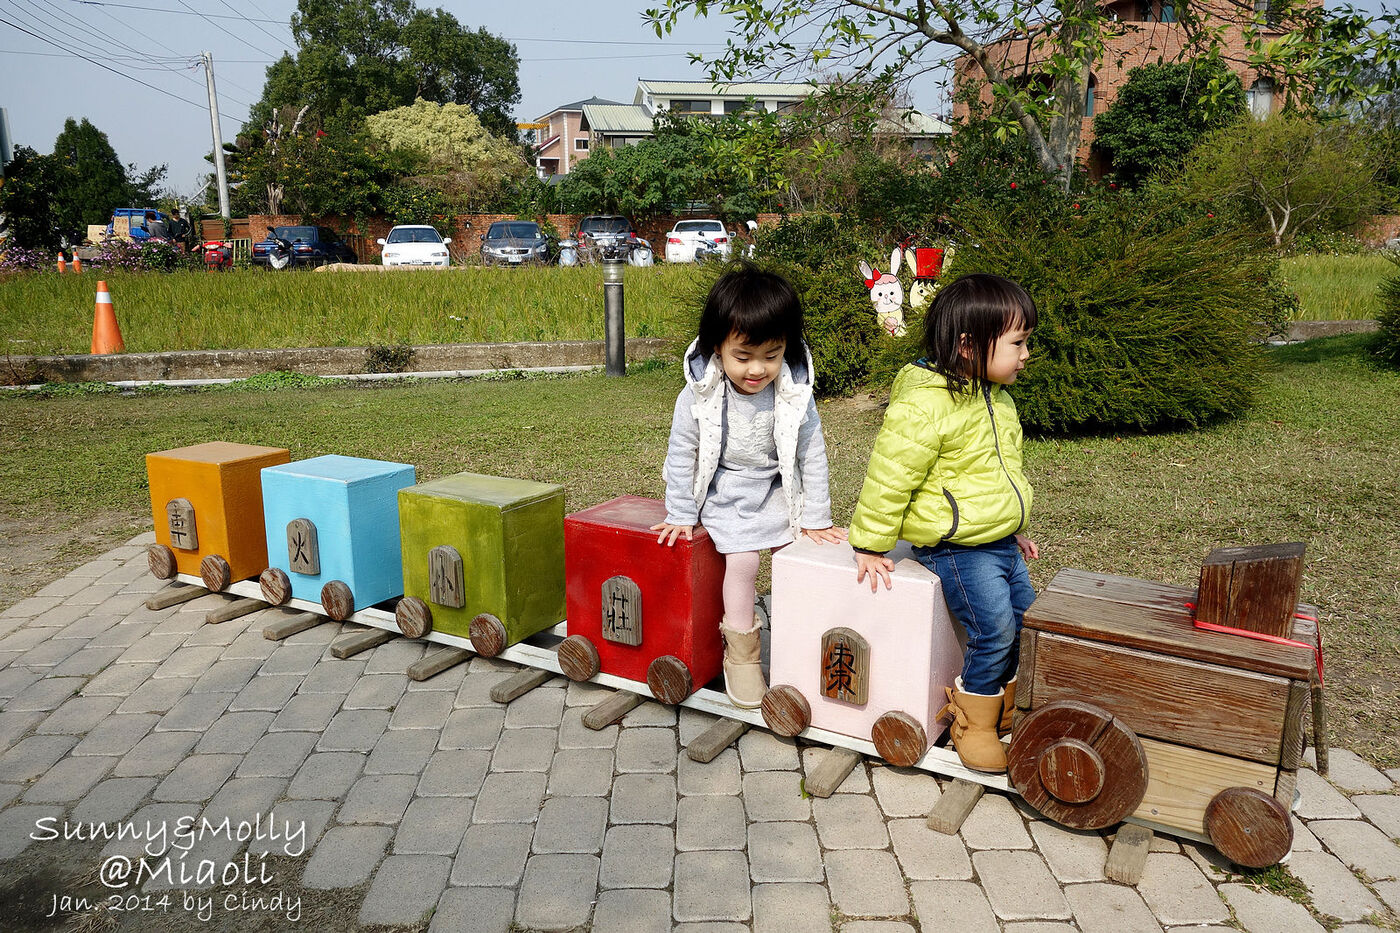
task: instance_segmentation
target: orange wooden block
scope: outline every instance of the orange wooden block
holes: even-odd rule
[[[201,575],[201,563],[206,557],[219,556],[229,565],[229,580],[236,581],[259,575],[268,565],[260,471],[265,467],[291,462],[289,449],[223,442],[212,442],[148,454],[146,460],[156,539],[173,553],[178,573]]]

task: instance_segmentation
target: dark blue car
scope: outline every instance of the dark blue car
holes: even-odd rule
[[[329,228],[307,225],[273,227],[265,239],[252,245],[250,258],[253,264],[279,269],[297,266],[315,266],[335,262],[356,263],[357,258],[353,250]]]

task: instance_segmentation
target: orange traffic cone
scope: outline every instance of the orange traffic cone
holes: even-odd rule
[[[66,271],[67,267],[63,253],[59,252],[57,256],[57,272],[61,274]]]
[[[105,354],[122,352],[125,348],[115,314],[112,300],[105,281],[98,281],[97,287],[91,354]]]
[[[81,274],[82,268],[81,258],[75,253],[71,264],[72,266],[72,272]]]

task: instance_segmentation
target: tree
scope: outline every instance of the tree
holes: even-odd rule
[[[81,239],[88,225],[108,223],[114,208],[124,206],[142,206],[153,203],[159,195],[155,187],[164,179],[166,168],[160,165],[141,174],[134,164],[124,167],[106,135],[85,118],[78,122],[69,117],[55,141],[53,156],[61,167],[52,195],[57,224],[76,242]]]
[[[51,155],[44,155],[29,147],[19,145],[15,147],[13,160],[6,165],[3,183],[0,187],[0,215],[7,217],[10,233],[16,245],[31,248],[58,249],[65,245],[65,229],[60,225],[53,203],[53,193],[58,187],[62,169],[60,162]]]
[[[1094,119],[1094,146],[1110,158],[1114,177],[1133,187],[1160,169],[1179,165],[1205,135],[1238,119],[1247,112],[1242,84],[1217,58],[1197,61],[1151,64],[1132,69],[1112,105]],[[1217,88],[1221,97],[1207,98],[1208,88]]]
[[[1320,122],[1296,115],[1282,114],[1267,120],[1244,119],[1207,137],[1189,158],[1182,179],[1182,189],[1194,193],[1217,211],[1233,211],[1264,233],[1279,247],[1307,232],[1350,229],[1386,202],[1388,193],[1378,181],[1382,169],[1371,149],[1368,129],[1341,119]]]
[[[1091,0],[924,0],[902,4],[876,0],[668,0],[643,14],[659,35],[670,32],[683,12],[705,17],[714,8],[733,17],[735,37],[718,57],[708,62],[715,81],[792,69],[846,69],[846,79],[870,90],[871,102],[889,98],[895,88],[964,56],[968,81],[990,88],[1000,107],[994,113],[1003,133],[1021,133],[1043,171],[1068,188],[1077,153],[1091,66],[1102,56],[1107,38],[1154,25],[1117,21],[1108,5]],[[1391,24],[1394,16],[1369,17],[1344,6],[1328,10],[1304,0],[1271,0],[1267,13],[1254,13],[1251,4],[1214,5],[1213,0],[1181,0],[1172,7],[1187,40],[1182,55],[1226,54],[1231,47],[1222,26],[1237,25],[1244,38],[1244,60],[1282,86],[1296,105],[1308,106],[1312,89],[1338,100],[1368,91],[1367,74],[1394,75],[1390,67],[1365,71],[1374,64],[1391,65],[1400,59],[1393,33],[1375,23]],[[1016,49],[1015,58],[995,52]]]

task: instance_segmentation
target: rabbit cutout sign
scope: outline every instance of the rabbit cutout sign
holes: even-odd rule
[[[889,271],[884,273],[870,267],[866,261],[860,261],[858,268],[870,293],[875,315],[880,324],[892,336],[903,336],[905,332],[903,307],[904,289],[897,275],[901,264],[901,250],[896,246],[891,253]]]
[[[909,303],[912,310],[919,311],[926,309],[943,283],[939,277],[943,267],[953,256],[953,247],[951,243],[945,248],[928,247],[909,248],[904,251],[905,264],[913,271],[915,277],[909,293]]]

